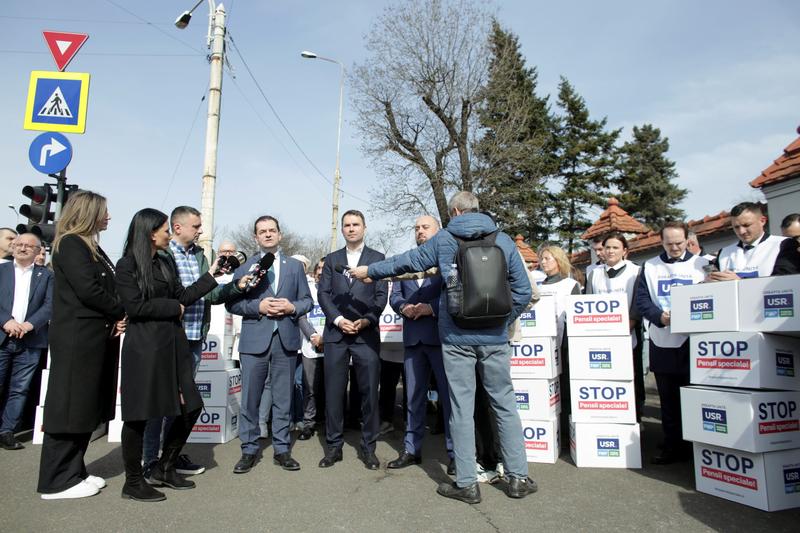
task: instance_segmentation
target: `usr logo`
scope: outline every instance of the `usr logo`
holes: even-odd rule
[[[601,457],[620,457],[620,451],[619,438],[605,437],[597,437],[597,455]]]
[[[794,355],[790,352],[776,351],[776,374],[780,376],[791,377],[795,377],[794,360]]]
[[[703,297],[699,297],[690,299],[690,320],[709,320],[714,318],[714,302],[713,298]]]
[[[764,318],[789,318],[794,317],[793,300],[793,292],[777,292],[764,295]]]
[[[722,408],[702,407],[702,414],[703,430],[713,432],[723,433],[727,434],[728,430],[727,425],[727,419],[726,410]]]

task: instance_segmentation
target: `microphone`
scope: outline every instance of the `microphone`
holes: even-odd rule
[[[346,265],[339,264],[334,266],[334,270],[339,273],[344,274],[344,273],[350,271],[350,266]]]
[[[262,279],[266,276],[267,272],[274,262],[275,258],[274,254],[268,252],[256,263],[250,266],[249,273],[255,272],[254,278],[249,281],[245,287],[244,292],[248,292],[256,287],[261,283]]]
[[[216,276],[221,276],[229,273],[239,268],[242,263],[246,262],[247,256],[242,252],[237,252],[230,256],[221,256],[219,263],[219,269],[215,275]]]

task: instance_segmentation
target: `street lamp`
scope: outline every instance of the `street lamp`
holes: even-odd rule
[[[336,248],[337,238],[339,203],[339,191],[341,179],[340,170],[340,142],[342,121],[343,103],[343,90],[345,73],[345,69],[343,64],[337,60],[321,56],[311,51],[301,51],[301,57],[308,59],[318,59],[333,63],[338,64],[340,68],[339,107],[338,118],[336,160],[333,189],[332,216],[330,250],[334,252]]]
[[[8,206],[7,207],[13,211],[15,213],[16,217],[17,221],[16,219],[17,224],[19,224],[19,216],[20,216],[17,210],[13,204],[8,204]]]
[[[209,57],[210,67],[210,75],[207,123],[201,205],[202,222],[208,230],[201,235],[198,243],[204,250],[207,260],[211,263],[213,248],[214,209],[218,142],[221,100],[225,27],[225,19],[226,15],[223,3],[216,5],[214,0],[208,0],[209,10],[208,46],[212,49]],[[176,27],[183,29],[188,26],[193,11],[201,4],[203,0],[199,0],[191,10],[183,12],[175,22]]]

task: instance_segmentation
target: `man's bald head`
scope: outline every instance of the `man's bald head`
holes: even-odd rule
[[[434,217],[427,215],[423,215],[416,220],[415,227],[415,237],[417,245],[421,245],[435,235],[440,228],[439,222]]]
[[[237,252],[237,248],[235,244],[229,241],[223,241],[220,245],[218,249],[218,255],[223,256],[228,256],[233,255]]]

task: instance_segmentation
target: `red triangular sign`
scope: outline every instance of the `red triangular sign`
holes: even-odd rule
[[[84,34],[52,31],[42,31],[43,35],[47,45],[50,50],[59,71],[63,71],[71,60],[88,38],[88,34]]]

